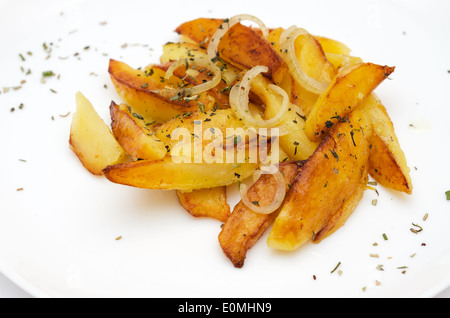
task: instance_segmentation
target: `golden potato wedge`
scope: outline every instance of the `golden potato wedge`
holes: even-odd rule
[[[164,143],[156,137],[155,131],[150,127],[154,126],[155,121],[145,121],[144,117],[133,111],[130,106],[123,104],[118,105],[112,102],[110,106],[110,110],[112,122],[112,131],[116,139],[127,153],[136,159],[151,160],[156,160],[164,158],[167,153]]]
[[[226,187],[216,187],[214,188],[196,190],[189,192],[176,191],[180,203],[193,217],[207,217],[216,219],[224,223],[229,217],[231,213],[229,204],[227,202],[227,191]]]
[[[156,161],[140,161],[110,166],[105,169],[104,173],[107,179],[114,183],[140,188],[189,191],[201,189],[218,187],[231,185],[247,178],[252,175],[254,171],[259,165],[251,163],[236,164],[230,163],[178,163],[173,161],[169,156],[163,159]]]
[[[261,36],[256,30],[238,23],[231,28],[222,38],[218,47],[219,56],[229,63],[240,69],[250,69],[256,66],[267,66],[269,70],[265,75],[275,84],[281,83],[288,71],[287,66],[281,57],[270,44],[270,43]],[[188,37],[194,40],[202,46],[206,48],[208,43],[219,27],[227,24],[226,20],[201,18],[184,23],[176,29],[177,33]]]
[[[355,207],[355,203],[360,195],[361,187],[365,188],[367,179],[369,147],[366,134],[370,129],[364,114],[357,109],[350,114],[348,121],[339,123],[321,143],[316,151],[306,162],[295,180],[275,221],[267,242],[270,247],[281,250],[293,251],[307,242],[312,240],[316,241],[337,229],[337,226],[341,226],[350,215]],[[319,238],[314,237],[319,234]]]
[[[368,178],[368,174],[365,169],[361,179],[357,185],[353,193],[348,196],[347,200],[343,203],[342,207],[338,209],[336,213],[326,222],[318,232],[313,235],[312,241],[315,243],[319,243],[323,240],[331,235],[335,232],[341,227],[342,227],[357,207],[362,198],[367,187]]]
[[[358,107],[365,98],[382,82],[394,71],[394,67],[383,66],[371,63],[364,63],[355,65],[348,71],[336,76],[325,92],[321,94],[307,118],[305,129],[306,135],[313,141],[317,141],[326,136],[332,127],[337,123],[342,120],[352,111]]]
[[[72,150],[77,156],[85,168],[91,173],[95,175],[103,175],[103,169],[109,165],[113,165],[121,162],[125,159],[127,154],[114,137],[109,128],[100,117],[88,99],[79,91],[76,95],[76,112],[73,116],[71,125],[69,145]]]
[[[309,116],[317,101],[320,95],[312,92],[306,89],[293,79],[292,78],[291,95],[292,103],[298,106],[307,117]],[[360,58],[356,57],[349,56],[330,53],[325,52],[326,59],[332,64],[337,71],[350,66],[364,62]]]
[[[198,44],[206,49],[209,41],[215,33],[220,26],[222,25],[223,21],[222,19],[216,19],[200,18],[190,21],[186,22],[182,24],[176,28],[175,32],[185,37],[190,39],[194,42]]]
[[[204,112],[199,111],[187,113],[180,116],[177,116],[159,127],[156,132],[156,137],[164,143],[167,147],[168,156],[178,156],[176,152],[181,151],[180,141],[188,143],[188,140],[184,140],[184,134],[189,133],[190,153],[191,162],[195,161],[195,155],[194,151],[197,142],[203,151],[202,155],[203,159],[209,154],[214,155],[216,154],[211,152],[207,153],[206,148],[215,140],[220,138],[222,144],[221,148],[225,149],[227,142],[227,130],[244,130],[244,126],[231,109],[217,109],[212,111]],[[221,160],[226,163],[226,158],[222,157]],[[224,151],[223,156],[227,153]]]
[[[394,126],[384,106],[375,94],[371,94],[360,107],[364,111],[372,125],[373,132],[369,140],[370,145],[369,160],[369,174],[382,186],[409,194],[412,194],[413,186],[410,175],[410,168],[408,167],[406,157],[401,147],[395,132]]]
[[[173,77],[169,79],[164,79],[166,72],[160,68],[156,67],[150,67],[145,70],[134,69],[125,63],[110,59],[109,72],[113,83],[119,95],[142,116],[147,116],[154,119],[159,123],[164,123],[177,115],[198,110],[199,107],[209,110],[214,108],[215,100],[206,93],[202,93],[198,97],[186,98],[173,98],[164,93],[168,90],[177,89],[182,87],[186,87],[190,84],[178,78]]]
[[[273,222],[278,214],[278,210],[270,214],[255,213],[241,201],[234,207],[232,214],[225,223],[219,235],[219,243],[224,253],[230,260],[236,268],[242,268],[246,257],[247,251],[252,248]],[[248,192],[248,197],[252,202],[256,201],[262,205],[269,205],[274,198],[277,187],[275,179],[272,175],[262,175],[259,180],[251,186]],[[293,182],[301,166],[301,163],[293,162],[284,162],[279,165],[280,172],[284,175],[286,186],[286,191],[289,191],[290,184]]]
[[[258,142],[252,143],[243,128],[243,123],[236,118],[230,109],[222,110],[218,109],[211,112],[204,112],[198,111],[178,116],[158,128],[156,135],[166,146],[168,154],[164,159],[155,161],[146,160],[120,165],[112,166],[105,169],[105,176],[112,182],[141,188],[189,191],[208,188],[227,186],[245,179],[252,174],[259,165],[259,153],[263,151],[259,146]],[[269,153],[271,145],[269,141],[265,150]],[[256,153],[256,157],[250,161],[250,153]],[[240,135],[240,142],[235,141]]]
[[[321,36],[314,36],[314,37],[320,44],[324,52],[349,56],[351,52],[351,50],[348,46],[343,43],[336,40]]]

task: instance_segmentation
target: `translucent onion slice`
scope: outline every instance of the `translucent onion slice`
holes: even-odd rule
[[[242,202],[250,209],[255,213],[266,214],[271,214],[279,208],[283,202],[286,194],[286,189],[284,177],[282,173],[276,167],[273,166],[269,167],[261,167],[261,170],[256,170],[253,179],[253,183],[249,186],[243,183],[240,186],[240,194]],[[277,185],[275,196],[273,200],[269,205],[265,206],[259,206],[259,203],[254,202],[250,202],[250,199],[248,197],[248,191],[251,186],[259,179],[262,174],[271,174],[275,178]]]
[[[252,80],[260,74],[268,71],[268,67],[264,66],[256,66],[248,71],[242,78],[241,82],[233,87],[230,92],[230,104],[233,110],[243,121],[247,127],[262,128],[274,128],[280,124],[284,119],[290,105],[289,97],[283,89],[275,85],[271,84],[267,87],[277,94],[281,95],[283,99],[280,112],[273,118],[269,120],[263,120],[252,117],[249,107],[249,96]],[[285,127],[280,127],[280,136],[288,133]]]
[[[295,42],[298,37],[302,35],[310,35],[305,29],[293,26],[283,32],[280,38],[280,47],[282,52],[283,57],[294,79],[302,86],[309,91],[317,94],[321,94],[328,87],[329,83],[320,82],[313,78],[308,76],[302,69],[300,66],[295,53]]]
[[[220,42],[222,38],[235,24],[239,23],[244,20],[248,20],[256,23],[260,28],[262,32],[265,39],[267,39],[269,35],[269,30],[261,20],[254,16],[245,14],[237,15],[233,17],[228,20],[225,20],[212,37],[209,43],[207,53],[208,58],[211,59],[218,57],[218,47]]]
[[[182,66],[194,65],[203,67],[214,73],[214,77],[209,81],[193,87],[176,89],[171,93],[172,97],[178,95],[183,97],[197,95],[201,93],[209,90],[217,86],[221,81],[221,71],[218,66],[213,63],[209,60],[201,58],[196,58],[192,59],[181,59],[175,62],[170,66],[165,75],[165,79],[172,77],[175,70]]]

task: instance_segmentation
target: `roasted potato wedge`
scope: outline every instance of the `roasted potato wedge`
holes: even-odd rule
[[[320,44],[324,52],[349,56],[351,52],[351,50],[348,46],[341,42],[327,37],[319,36],[314,36],[314,37]]]
[[[360,196],[361,188],[364,189],[367,185],[369,146],[366,133],[370,131],[370,127],[363,113],[357,109],[349,115],[348,121],[339,123],[321,143],[316,151],[306,162],[297,176],[274,223],[268,239],[268,245],[275,249],[291,251],[296,249],[311,240],[317,241],[336,230],[352,213]]]
[[[209,110],[214,109],[215,99],[206,93],[202,93],[198,97],[184,98],[174,98],[164,92],[183,87],[187,87],[189,83],[175,77],[168,79],[164,79],[166,72],[160,68],[151,66],[144,70],[134,69],[125,63],[110,59],[109,72],[113,83],[118,93],[125,101],[129,105],[135,109],[142,116],[147,116],[154,119],[159,123],[164,123],[177,115],[198,110],[200,107]]]
[[[267,142],[267,149],[262,149],[259,145],[258,140],[253,141],[253,136],[247,133],[243,125],[230,109],[216,110],[209,112],[198,111],[177,116],[159,127],[156,133],[156,137],[163,142],[168,153],[164,159],[156,161],[149,160],[114,166],[105,169],[105,174],[109,181],[141,188],[174,190],[187,191],[231,185],[250,176],[259,165],[260,155],[265,150],[268,155],[272,143]]]
[[[320,95],[313,108],[307,117],[305,129],[306,135],[313,141],[318,141],[328,134],[330,128],[340,121],[344,120],[345,116],[358,107],[367,96],[394,71],[395,67],[383,66],[371,63],[355,64],[346,71],[335,77],[325,92]]]
[[[366,189],[367,189],[368,175],[365,169],[360,180],[356,185],[354,192],[348,196],[347,200],[343,204],[331,217],[322,227],[318,232],[313,235],[312,242],[315,243],[320,243],[320,242],[334,233],[341,227],[342,227],[351,215],[355,210],[362,198]]]
[[[216,219],[224,223],[229,217],[231,213],[229,204],[227,202],[227,187],[214,187],[216,188],[211,188],[196,190],[188,192],[177,191],[177,196],[181,205],[194,217],[207,217]]]
[[[205,112],[198,111],[177,116],[159,127],[156,132],[156,137],[164,143],[167,147],[168,156],[178,156],[182,148],[180,142],[189,143],[190,154],[191,161],[195,162],[195,147],[204,150],[202,159],[203,161],[209,153],[212,157],[216,155],[213,151],[207,152],[208,145],[213,145],[212,142],[220,139],[221,148],[225,149],[228,141],[227,131],[235,130],[236,132],[245,131],[243,123],[237,117],[231,109],[216,109],[216,110]],[[226,158],[223,157],[216,159],[226,163]],[[190,134],[185,137],[190,139],[184,140],[184,133]],[[226,156],[225,150],[222,156]],[[242,136],[239,138],[244,138],[247,136]]]
[[[253,174],[254,170],[258,167],[258,163],[245,163],[237,165],[230,163],[178,163],[173,161],[169,156],[163,159],[156,161],[150,161],[146,160],[116,165],[107,167],[104,171],[106,178],[114,183],[140,188],[151,189],[175,190],[188,191],[225,186],[231,185],[247,178]]]
[[[103,175],[103,169],[108,166],[123,162],[126,158],[127,154],[114,137],[109,128],[100,117],[88,99],[79,91],[76,95],[76,112],[73,116],[70,131],[70,138],[69,143],[72,150],[77,156],[85,168],[91,173],[95,175]]]
[[[234,207],[232,214],[225,223],[219,235],[219,243],[224,253],[230,260],[236,268],[242,268],[246,257],[247,251],[252,248],[273,222],[278,214],[278,210],[270,214],[255,213],[241,201]],[[250,187],[248,194],[249,199],[253,202],[258,201],[262,206],[270,204],[274,198],[277,187],[276,181],[272,175],[262,175],[259,180]],[[301,163],[293,162],[284,162],[279,165],[280,172],[284,175],[286,186],[286,191],[289,191],[290,184],[293,182],[301,166]]]
[[[167,151],[163,142],[157,138],[155,133],[156,129],[152,129],[155,123],[152,119],[151,121],[146,120],[140,115],[132,110],[130,106],[123,104],[118,105],[112,102],[110,106],[110,110],[112,123],[111,122],[112,131],[116,139],[126,152],[136,159],[151,160],[156,160],[164,158],[167,153]]]
[[[395,133],[394,126],[384,106],[375,94],[371,94],[360,107],[366,114],[372,125],[373,132],[369,140],[370,145],[369,160],[369,171],[371,176],[382,186],[412,195],[413,187],[410,175],[410,169],[407,164],[406,156],[400,146],[399,141]]]
[[[267,40],[264,39],[258,32],[251,28],[240,24],[235,24],[222,38],[218,47],[219,55],[222,59],[240,69],[249,69],[259,65],[266,66],[270,69],[265,75],[275,84],[282,82],[288,71],[287,65]],[[226,21],[219,19],[208,19],[202,18],[184,23],[177,28],[175,32],[190,38],[206,48],[211,38],[220,26],[226,25]]]
[[[221,19],[216,19],[200,18],[190,21],[186,22],[177,27],[175,31],[179,34],[189,39],[198,44],[206,49],[210,39],[221,25],[225,22]]]

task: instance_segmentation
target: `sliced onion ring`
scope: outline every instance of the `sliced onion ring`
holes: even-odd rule
[[[207,68],[210,71],[214,73],[214,78],[209,81],[193,87],[177,89],[172,92],[172,96],[176,96],[178,94],[181,96],[188,96],[197,95],[201,93],[209,90],[215,87],[220,83],[221,79],[221,72],[218,66],[206,59],[200,58],[195,58],[193,59],[181,59],[175,62],[170,66],[165,75],[165,79],[168,79],[173,76],[174,71],[181,66],[186,65],[196,65]]]
[[[268,67],[264,66],[256,66],[248,71],[243,77],[240,83],[232,87],[230,94],[230,104],[233,110],[243,121],[248,127],[261,128],[273,128],[279,125],[283,120],[289,108],[290,104],[289,98],[286,92],[281,88],[275,85],[271,84],[268,87],[274,92],[282,96],[283,100],[281,110],[274,118],[267,120],[261,120],[253,117],[249,109],[249,95],[251,87],[251,83],[254,78],[260,74],[268,71]],[[280,136],[288,133],[284,127],[280,127],[281,129]]]
[[[254,16],[245,14],[237,15],[233,17],[228,20],[224,21],[212,37],[209,43],[207,53],[208,58],[213,59],[217,57],[218,53],[218,47],[220,42],[222,38],[235,24],[239,23],[244,20],[248,20],[257,23],[261,29],[264,38],[267,39],[269,35],[269,30],[261,20]]]
[[[285,180],[283,174],[276,167],[272,166],[270,167],[263,167],[262,166],[260,170],[256,170],[254,176],[252,185],[248,186],[246,184],[242,183],[239,190],[240,192],[242,202],[250,209],[255,213],[266,214],[271,214],[279,208],[283,202],[286,194],[286,189]],[[251,186],[257,181],[262,174],[271,174],[275,178],[277,185],[275,196],[273,200],[270,204],[266,206],[262,206],[256,205],[248,199],[248,191]]]
[[[292,75],[297,82],[307,90],[317,94],[320,94],[325,91],[329,84],[330,83],[321,82],[307,75],[301,68],[297,59],[295,52],[295,42],[298,37],[302,35],[310,35],[305,29],[293,26],[283,32],[280,38],[280,47],[282,52],[283,57]]]

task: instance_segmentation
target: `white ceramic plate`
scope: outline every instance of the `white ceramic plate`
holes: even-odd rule
[[[448,287],[450,282],[450,201],[446,201],[445,192],[450,189],[449,140],[450,136],[448,88],[450,84],[450,23],[447,17],[450,7],[449,1],[268,1],[189,2],[172,0],[169,5],[161,1],[24,1],[0,1],[0,49],[2,53],[0,87],[16,87],[0,95],[0,131],[2,150],[0,169],[0,271],[22,288],[37,297],[431,297]],[[221,251],[217,238],[221,224],[215,220],[195,219],[181,209],[173,192],[151,191],[123,187],[88,174],[68,147],[69,126],[75,107],[75,93],[82,90],[108,124],[110,100],[120,101],[110,82],[107,71],[109,57],[122,60],[136,67],[158,62],[163,43],[178,39],[173,30],[181,23],[201,16],[226,18],[241,13],[254,14],[271,27],[298,25],[313,33],[337,39],[352,47],[353,54],[371,62],[396,66],[395,73],[376,90],[387,107],[408,160],[415,188],[411,197],[378,187],[379,196],[373,191],[367,191],[362,201],[345,226],[321,244],[310,244],[293,253],[281,253],[268,249],[264,236],[249,253],[244,268],[235,269]],[[40,82],[44,71],[52,71],[59,76]],[[235,189],[230,189],[230,205],[239,200]],[[418,234],[411,233],[412,223],[420,225],[424,230]],[[339,262],[341,273],[331,273]],[[370,203],[378,198],[377,207]]]

